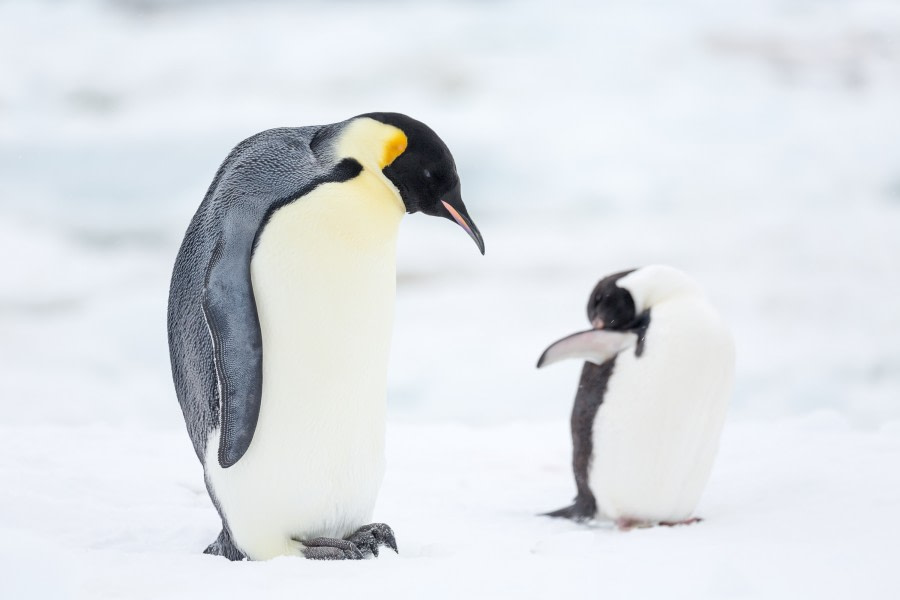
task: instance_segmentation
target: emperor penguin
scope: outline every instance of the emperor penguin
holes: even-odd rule
[[[684,273],[670,266],[654,265],[610,275],[600,280],[589,297],[586,314],[593,328],[564,338],[548,347],[538,361],[538,368],[569,358],[585,360],[571,416],[573,466],[577,492],[574,504],[547,514],[579,521],[602,517],[613,520],[620,529],[657,525],[674,525],[695,522],[693,515],[711,471],[733,384],[735,353],[731,331],[695,282]]]
[[[168,305],[168,336],[174,384],[193,447],[203,467],[206,487],[223,523],[220,535],[204,552],[233,559],[263,560],[282,555],[297,555],[312,559],[356,559],[377,554],[380,546],[398,549],[390,526],[370,522],[383,475],[387,373],[396,284],[396,239],[402,215],[417,212],[446,218],[462,226],[484,254],[483,239],[462,201],[455,162],[445,143],[426,125],[400,113],[366,113],[337,124],[266,130],[243,141],[224,159],[188,228],[174,265]]]

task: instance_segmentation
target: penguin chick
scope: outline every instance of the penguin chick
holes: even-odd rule
[[[613,274],[602,279],[591,293],[586,310],[592,329],[565,337],[548,347],[538,361],[539,368],[561,360],[575,358],[585,360],[572,412],[573,465],[577,494],[573,505],[547,514],[581,521],[600,516],[613,520],[621,529],[658,524],[671,525],[689,523],[711,471],[732,387],[735,362],[733,340],[729,329],[692,279],[672,267],[656,265]]]
[[[393,532],[386,524],[369,524],[383,475],[387,371],[396,282],[395,254],[398,225],[404,213],[420,212],[459,223],[484,254],[483,238],[466,211],[453,158],[445,143],[425,124],[398,113],[370,113],[331,125],[266,130],[238,144],[223,162],[188,228],[174,266],[168,306],[168,334],[174,384],[194,449],[202,464],[208,492],[222,520],[222,531],[205,552],[234,560],[296,555],[317,559],[341,559],[377,555],[380,545],[397,549]]]

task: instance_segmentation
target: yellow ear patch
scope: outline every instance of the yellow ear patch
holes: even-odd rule
[[[402,131],[398,131],[388,139],[384,147],[382,156],[379,167],[384,168],[389,165],[406,150],[408,142],[406,135]]]

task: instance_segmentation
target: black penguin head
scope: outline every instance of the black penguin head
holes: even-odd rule
[[[637,356],[642,353],[645,333],[649,322],[649,311],[642,311],[629,289],[618,285],[619,281],[635,271],[634,269],[607,276],[599,281],[592,292],[587,305],[587,314],[593,328],[566,336],[550,345],[542,354],[537,363],[538,368],[567,359],[580,359],[599,365],[613,359],[621,352],[633,347]]]
[[[398,189],[408,213],[421,212],[428,215],[444,217],[459,224],[474,240],[483,255],[484,243],[481,234],[469,215],[461,198],[460,183],[452,155],[444,142],[425,124],[400,113],[369,113],[362,116],[399,128],[406,137],[406,148],[389,164],[383,168],[383,173]]]
[[[651,321],[651,311],[656,305],[687,296],[702,296],[702,291],[694,281],[681,271],[665,265],[652,265],[608,275],[600,280],[593,290],[587,305],[587,314],[592,326],[589,330],[572,334],[550,345],[541,356],[537,368],[566,359],[577,358],[599,365],[612,359],[624,350],[634,348],[635,356],[640,357],[643,353],[646,335]]]
[[[634,329],[639,325],[639,311],[631,293],[627,288],[618,286],[619,280],[635,271],[635,268],[610,275],[600,280],[592,292],[587,305],[587,313],[589,321],[597,329],[605,329],[615,331],[622,331]]]
[[[696,282],[683,272],[670,266],[656,264],[642,267],[610,275],[600,280],[592,292],[587,308],[588,317],[594,327],[617,331],[638,329],[643,325],[654,306],[680,296],[691,295],[703,295],[702,290]]]

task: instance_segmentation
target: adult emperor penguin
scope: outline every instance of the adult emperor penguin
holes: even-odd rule
[[[423,123],[398,113],[370,113],[332,125],[271,129],[240,142],[223,162],[187,230],[174,266],[168,306],[168,333],[174,384],[195,452],[203,465],[206,486],[222,521],[222,531],[205,552],[234,560],[296,555],[314,559],[362,558],[385,545],[397,551],[393,532],[386,524],[369,524],[383,474],[387,366],[395,295],[395,253],[398,225],[404,213],[421,212],[455,221],[473,238],[483,255],[484,243],[461,198],[459,180],[452,155],[440,138]]]
[[[735,359],[733,341],[729,329],[692,279],[682,272],[667,266],[650,266],[606,276],[597,284],[588,301],[587,312],[592,329],[565,337],[548,347],[538,361],[538,368],[568,358],[584,359],[584,364],[572,412],[573,465],[577,494],[574,504],[548,515],[586,521],[599,515],[615,521],[621,529],[657,524],[672,525],[694,522],[692,516],[710,474],[732,388]]]

